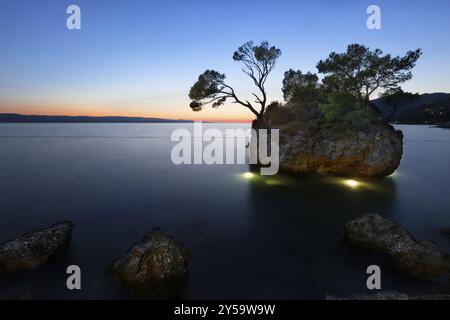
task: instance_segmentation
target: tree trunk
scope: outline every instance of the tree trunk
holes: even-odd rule
[[[267,122],[261,114],[258,118],[252,121],[252,129],[256,130],[256,137],[252,136],[252,140],[254,138],[258,139],[257,140],[256,150],[257,154],[257,163],[249,166],[253,170],[259,168],[264,165],[260,162],[259,153],[259,130],[262,129],[266,129],[267,131],[267,150],[268,154],[271,154],[271,128],[270,123]],[[252,145],[250,142],[250,149]],[[249,151],[252,152],[252,150]]]

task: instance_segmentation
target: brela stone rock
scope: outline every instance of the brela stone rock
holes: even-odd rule
[[[157,228],[148,234],[138,243],[131,248],[125,255],[114,262],[111,268],[113,273],[128,290],[133,298],[140,299],[175,299],[180,297],[182,293],[187,275],[187,268],[191,260],[191,256],[190,252],[170,237]]]
[[[369,213],[361,216],[347,223],[345,227],[345,235],[349,242],[357,246],[387,255],[390,259],[394,267],[399,271],[421,279],[432,279],[440,276],[450,270],[450,258],[437,244],[426,241],[418,241],[413,238],[406,229],[402,228],[392,221],[385,219],[379,215]]]
[[[280,139],[279,150],[280,170],[289,173],[303,175],[340,176],[370,178],[388,176],[396,170],[400,163],[403,151],[403,133],[394,129],[391,125],[383,123],[376,123],[364,128],[350,128],[345,132],[331,132],[325,128],[314,130],[307,130],[304,125],[295,120],[295,116],[283,107],[279,107],[277,113],[267,113],[266,122],[270,128],[279,129]],[[261,123],[253,122],[253,129],[261,129]]]
[[[56,223],[46,228],[32,231],[13,239],[0,244],[0,273],[5,274],[10,274],[33,270],[40,266],[66,246],[71,237],[73,227],[73,223],[65,220],[64,222]]]

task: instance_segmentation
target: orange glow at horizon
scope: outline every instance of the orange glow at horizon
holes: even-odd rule
[[[172,120],[204,121],[211,122],[240,123],[247,123],[252,121],[254,117],[248,110],[235,108],[231,109],[227,108],[217,110],[209,108],[196,113],[187,107],[181,107],[167,108],[163,111],[159,107],[157,112],[151,112],[151,107],[134,106],[133,108],[115,107],[102,105],[93,107],[85,104],[64,104],[64,106],[46,103],[45,105],[33,103],[17,104],[0,104],[0,113],[14,113],[26,115],[69,116],[90,116],[94,117],[111,116],[157,118]]]

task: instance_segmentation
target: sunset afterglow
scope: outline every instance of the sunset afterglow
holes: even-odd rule
[[[174,6],[167,3],[154,4],[146,1],[134,1],[132,7],[126,2],[92,1],[77,1],[83,10],[83,26],[81,30],[69,31],[64,24],[66,0],[56,6],[54,1],[29,2],[25,7],[11,0],[1,4],[1,12],[8,12],[0,21],[2,44],[0,54],[2,69],[0,80],[0,113],[40,114],[45,115],[133,116],[212,121],[240,122],[253,120],[253,115],[240,105],[228,103],[218,109],[207,108],[198,113],[190,111],[188,92],[200,73],[210,67],[223,72],[243,100],[253,101],[251,80],[241,72],[241,66],[232,59],[232,51],[249,39],[268,39],[282,49],[282,55],[267,82],[268,101],[283,101],[281,86],[284,72],[290,68],[316,72],[316,62],[334,50],[341,51],[347,43],[361,42],[370,47],[378,47],[382,42],[384,51],[402,55],[413,44],[425,52],[414,72],[414,79],[405,85],[405,89],[414,92],[450,92],[449,81],[444,81],[450,68],[450,60],[446,57],[450,43],[443,40],[448,32],[448,10],[431,8],[426,2],[416,4],[409,10],[404,10],[399,2],[381,1],[386,13],[383,22],[389,31],[369,32],[364,23],[365,4],[326,2],[325,8],[323,3],[295,1],[281,2],[279,10],[272,11],[269,6],[262,6],[258,16],[248,16],[252,4],[236,2],[240,9],[234,13],[233,22],[217,36],[217,31],[207,27],[219,21],[230,21],[230,14],[217,2],[198,4],[181,2]],[[433,25],[417,16],[433,14]],[[195,15],[203,18],[194,20]]]

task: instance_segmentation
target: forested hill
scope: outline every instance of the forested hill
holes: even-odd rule
[[[417,99],[414,99],[406,103],[403,103],[397,106],[397,111],[393,115],[394,107],[385,102],[383,99],[376,99],[371,101],[374,106],[378,109],[385,118],[391,116],[389,121],[396,123],[413,124],[442,124],[450,121],[450,93],[431,93],[419,95]]]

